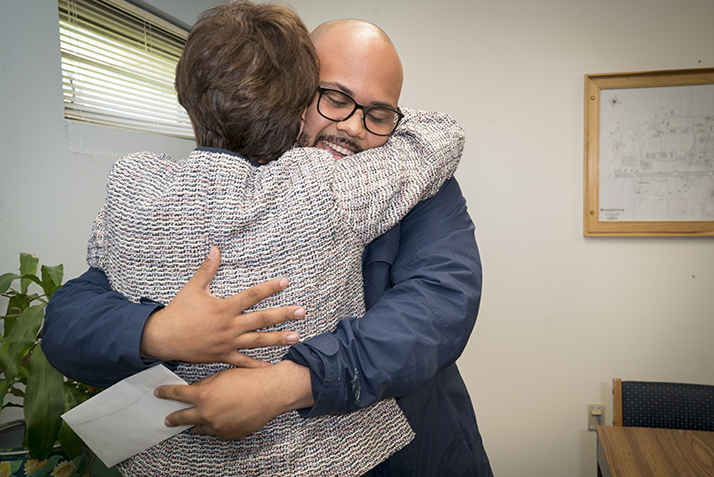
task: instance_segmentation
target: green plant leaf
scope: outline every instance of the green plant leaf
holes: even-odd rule
[[[7,392],[17,397],[19,397],[24,398],[25,394],[23,391],[15,387],[8,387],[8,391]]]
[[[20,253],[20,271],[22,275],[29,274],[35,275],[37,271],[37,266],[39,262],[38,258],[32,254],[24,253]]]
[[[13,329],[16,318],[16,316],[7,316],[7,315],[3,318],[4,324],[4,331],[3,335],[4,335],[3,342],[4,344],[5,338],[9,335],[12,330]]]
[[[37,266],[39,262],[38,258],[30,254],[24,253],[20,253],[20,273],[23,275],[36,275],[37,270]],[[21,293],[25,294],[30,283],[30,279],[24,276],[21,280]]]
[[[87,391],[80,390],[80,384],[72,381],[66,381],[65,384],[65,399],[66,407],[65,411],[67,411],[86,401],[90,397]]]
[[[5,407],[3,404],[5,398],[7,394],[10,387],[10,385],[6,379],[2,379],[1,381],[0,379],[0,409]]]
[[[19,470],[21,465],[22,465],[23,460],[19,460],[15,461],[9,461],[10,463],[11,475],[15,475],[15,473]]]
[[[41,348],[37,346],[33,351],[30,359],[31,377],[27,385],[24,402],[24,413],[27,426],[28,446],[31,456],[40,460],[47,458],[56,442],[61,423],[60,417],[64,410],[64,377],[49,364]]]
[[[91,469],[88,468],[88,464],[90,463],[89,451],[87,447],[83,446],[82,453],[71,460],[75,464],[76,468],[77,475],[82,475],[80,476],[86,477]]]
[[[30,371],[29,364],[25,362],[22,362],[20,366],[18,372],[17,376],[18,376],[20,380],[25,380],[29,379],[30,375]]]
[[[27,301],[25,306],[29,306],[33,301],[40,299],[40,295],[36,294],[38,293],[34,293],[30,295],[25,295]],[[37,279],[36,277],[33,277],[33,281]]]
[[[18,279],[22,276],[12,273],[7,273],[0,276],[0,294],[4,294],[9,288],[14,280]]]
[[[14,325],[15,320],[20,313],[28,307],[30,306],[31,299],[25,294],[14,293],[9,297],[6,315],[4,319],[5,323],[4,334],[7,337]],[[6,296],[10,295],[9,292]]]
[[[65,453],[71,458],[77,457],[81,451],[83,442],[77,434],[62,420],[58,435],[58,439]]]
[[[41,268],[42,282],[42,286],[47,298],[50,298],[55,291],[62,286],[63,270],[63,265],[61,264],[51,267],[43,265]]]
[[[58,439],[64,451],[72,458],[78,456],[81,450],[83,442],[75,432],[62,420]],[[68,382],[64,382],[64,413],[75,407],[80,403],[87,399],[86,395],[82,393],[75,386],[69,385],[68,387]],[[78,403],[78,397],[80,400]]]
[[[34,471],[27,475],[27,477],[43,477],[50,474],[60,462],[62,459],[62,455],[55,455],[48,459],[46,464],[40,469]]]
[[[38,285],[42,287],[43,285],[42,281],[41,280],[37,275],[33,274],[25,274],[27,275],[22,275],[21,279],[24,280],[28,280],[34,282]],[[22,293],[26,293],[26,291]],[[37,296],[36,293],[35,296]]]
[[[3,409],[7,407],[22,407],[22,405],[11,401],[4,403],[5,397],[9,394],[14,395],[17,390],[14,386],[17,384],[17,380],[10,380],[2,379],[0,382],[0,405],[1,403],[0,409]]]
[[[16,318],[26,306],[23,306],[23,301],[26,295],[20,295],[12,290],[4,295],[9,298],[6,310],[6,314],[3,318],[4,324],[3,334],[6,338],[12,329]]]
[[[92,470],[91,477],[120,477],[122,475],[116,466],[113,466],[109,468],[96,456]]]
[[[44,304],[29,307],[22,312],[15,320],[15,324],[10,332],[6,337],[0,350],[0,369],[2,369],[6,379],[10,381],[14,380],[18,373],[21,362],[30,350],[35,342],[44,317]]]

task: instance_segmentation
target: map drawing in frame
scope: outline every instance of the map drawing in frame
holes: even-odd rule
[[[585,75],[585,159],[584,190],[584,236],[714,236],[714,68],[700,69]]]

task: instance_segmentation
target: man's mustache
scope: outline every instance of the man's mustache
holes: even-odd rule
[[[315,148],[320,141],[325,141],[340,145],[344,145],[356,152],[361,152],[362,148],[353,141],[349,139],[341,137],[330,135],[323,135],[316,138],[316,139],[313,145]]]

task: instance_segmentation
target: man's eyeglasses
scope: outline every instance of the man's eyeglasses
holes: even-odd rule
[[[318,112],[327,119],[340,122],[348,119],[359,109],[363,110],[362,118],[365,129],[371,133],[380,136],[388,136],[392,134],[403,117],[403,115],[400,111],[385,107],[363,106],[356,103],[353,98],[337,90],[319,87],[319,97],[317,105]]]

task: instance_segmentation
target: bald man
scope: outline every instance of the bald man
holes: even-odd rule
[[[248,368],[238,376],[219,373],[191,386],[159,388],[158,396],[193,403],[200,412],[190,415],[180,412],[168,416],[166,425],[193,424],[198,431],[234,439],[250,434],[281,413],[296,409],[305,417],[354,412],[380,400],[395,396],[417,437],[411,443],[367,474],[398,476],[492,476],[479,432],[470,398],[455,363],[464,348],[474,326],[480,300],[481,266],[471,220],[458,184],[453,178],[432,198],[416,206],[401,223],[368,246],[362,259],[367,311],[363,317],[345,317],[334,331],[294,345],[282,362],[268,367],[247,358],[241,363]],[[155,364],[159,359],[170,367],[175,360],[195,362],[235,360],[236,349],[296,343],[297,337],[291,332],[253,333],[265,323],[297,318],[294,307],[243,314],[244,310],[278,290],[272,283],[221,301],[208,293],[210,281],[219,264],[219,257],[209,257],[189,282],[165,309],[153,303],[133,304],[112,292],[103,273],[93,268],[55,293],[47,309],[43,348],[55,366],[73,379],[104,387]],[[305,114],[300,144],[323,148],[338,158],[385,144],[388,139],[377,126],[382,114],[397,109],[402,85],[402,65],[389,37],[373,24],[354,20],[338,20],[320,25],[312,34],[321,64],[319,90]],[[67,341],[64,332],[72,333],[73,341]],[[82,348],[81,356],[68,350]],[[78,338],[71,330],[84,330]]]
[[[403,81],[402,64],[395,48],[385,33],[375,25],[357,20],[336,20],[321,24],[311,34],[320,59],[320,87],[339,91],[356,104],[373,107],[378,106],[397,109]],[[301,145],[318,147],[327,150],[337,158],[383,145],[389,137],[372,134],[363,126],[362,114],[355,114],[343,121],[335,121],[325,117],[313,103],[306,112],[303,132],[300,138]]]

